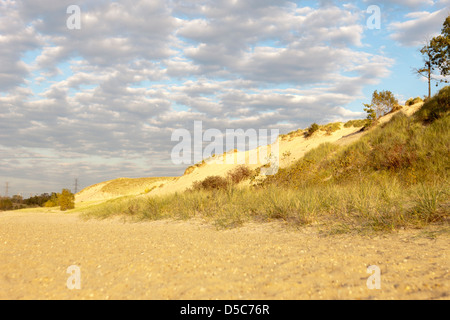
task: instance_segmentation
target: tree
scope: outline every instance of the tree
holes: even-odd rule
[[[63,189],[61,194],[58,194],[58,198],[61,212],[62,211],[65,211],[71,209],[73,209],[75,206],[75,202],[74,204],[75,198],[75,196],[67,189]]]
[[[374,121],[378,120],[377,119],[376,113],[372,105],[370,104],[364,104],[365,107],[364,110],[367,114],[367,120]]]
[[[434,77],[433,75],[434,67],[432,60],[433,57],[432,54],[430,42],[427,41],[427,43],[420,51],[421,53],[424,57],[424,67],[423,67],[419,69],[414,69],[414,72],[420,76],[424,77],[427,79],[428,85],[428,98],[431,98],[431,83]]]
[[[372,101],[370,105],[365,105],[367,109],[372,109],[375,113],[375,120],[388,113],[395,110],[398,105],[398,100],[396,99],[391,91],[383,91],[379,92],[375,89],[372,96]],[[366,111],[369,113],[369,111],[365,110]]]
[[[30,197],[30,198],[24,200],[25,204],[28,206],[36,206],[43,207],[47,201],[48,201],[52,198],[51,197],[48,193],[43,193],[43,194]]]
[[[414,72],[419,75],[426,78],[428,83],[428,98],[431,98],[431,82],[436,80],[436,85],[437,87],[439,82],[449,83],[447,79],[441,79],[434,73],[435,69],[439,70],[441,76],[445,77],[450,74],[450,16],[446,18],[442,31],[442,34],[426,42],[426,44],[420,51],[424,58],[424,66],[419,69],[414,69]]]
[[[432,64],[439,70],[441,75],[444,77],[448,76],[450,73],[450,16],[448,16],[444,22],[443,27],[441,31],[441,35],[433,38],[430,42],[430,48],[432,60]],[[440,80],[447,83],[448,83],[448,80]]]
[[[5,210],[12,210],[13,208],[13,203],[10,198],[8,198],[4,197],[6,198],[0,198],[0,211]]]
[[[59,194],[54,192],[53,191],[49,199],[44,203],[44,207],[55,207],[59,206],[59,200],[58,198]]]

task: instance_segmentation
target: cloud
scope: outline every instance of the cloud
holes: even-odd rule
[[[403,7],[409,8],[410,9],[414,8],[418,8],[422,6],[432,6],[436,3],[432,0],[377,0],[377,4],[383,4],[384,6],[388,6],[397,5]],[[375,4],[372,0],[364,0],[365,3],[371,4]],[[440,0],[443,1],[448,1],[446,0]]]
[[[177,33],[178,35],[193,42],[184,51],[184,55],[193,62],[202,73],[224,77],[233,78],[238,77],[251,80],[272,83],[295,83],[299,84],[320,82],[332,72],[339,72],[340,67],[346,58],[342,56],[346,48],[361,45],[363,29],[360,12],[355,13],[336,7],[327,7],[315,10],[308,8],[275,8],[269,7],[257,11],[261,16],[247,17],[244,13],[231,16],[225,11],[222,17],[209,18],[208,13],[219,9],[202,8],[206,18],[185,21]]]
[[[40,33],[45,34],[47,46],[36,60],[40,68],[51,68],[68,59],[77,56],[81,56],[90,64],[105,67],[112,66],[118,63],[126,63],[134,59],[157,60],[168,57],[173,53],[170,47],[174,39],[171,36],[175,29],[177,21],[170,13],[165,1],[156,0],[151,2],[145,1],[126,1],[114,2],[98,1],[94,2],[82,1],[79,5],[81,9],[81,30],[69,30],[66,26],[67,15],[66,10],[71,1],[62,1],[55,5],[50,1],[37,1],[39,4],[28,5],[22,4],[20,13],[26,18],[32,20],[33,27]]]
[[[42,43],[42,39],[31,26],[27,26],[26,23],[19,14],[17,10],[14,2],[8,1],[2,1],[0,4],[0,61],[3,61],[0,65],[0,92],[9,90],[14,87],[24,83],[24,79],[29,75],[30,69],[28,65],[24,63],[21,59],[26,52],[38,48]]]
[[[410,13],[405,16],[408,20],[401,22],[394,22],[389,25],[389,29],[393,32],[391,36],[392,39],[400,43],[401,45],[410,47],[423,46],[426,42],[440,33],[444,21],[449,14],[448,8],[444,8],[433,12],[429,12],[425,11],[421,12],[414,12]]]
[[[170,163],[171,133],[176,128],[192,129],[194,120],[202,120],[205,128],[229,129],[278,128],[285,132],[317,122],[361,116],[360,112],[350,110],[348,104],[364,97],[363,90],[388,76],[395,60],[372,52],[364,36],[364,13],[355,6],[339,6],[339,2],[325,1],[317,8],[301,7],[293,2],[269,0],[235,1],[196,1],[192,0],[152,1],[78,1],[82,15],[81,30],[67,30],[66,25],[66,8],[72,1],[37,0],[33,1],[3,1],[0,5],[0,56],[3,62],[0,69],[0,150],[5,157],[0,162],[0,177],[17,177],[28,180],[39,180],[42,173],[54,186],[64,184],[64,177],[84,174],[92,183],[120,176],[161,175],[179,174],[183,169]],[[407,18],[413,20],[425,18],[418,15]],[[397,31],[406,29],[399,25]]]

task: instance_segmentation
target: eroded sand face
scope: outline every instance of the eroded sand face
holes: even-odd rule
[[[427,238],[424,231],[406,231],[369,237],[357,235],[319,236],[316,227],[307,227],[297,231],[290,231],[278,224],[250,224],[232,230],[218,231],[212,226],[196,221],[166,221],[126,223],[116,219],[82,221],[77,214],[16,212],[0,213],[0,299],[449,299],[450,287],[448,233],[439,234],[435,239]],[[369,265],[377,265],[381,270],[381,290],[369,290],[366,283],[369,276],[366,272]],[[70,265],[79,266],[81,273],[81,289],[68,290],[66,283],[70,276],[66,271]]]

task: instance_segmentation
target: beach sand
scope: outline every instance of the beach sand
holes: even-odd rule
[[[182,221],[150,221],[133,223],[114,218],[105,220],[84,220],[76,213],[67,214],[56,212],[1,212],[0,217],[0,299],[257,299],[450,299],[449,233],[430,230],[402,230],[398,232],[368,235],[348,234],[322,236],[315,226],[292,230],[279,223],[250,223],[238,228],[227,230],[216,230],[214,226],[196,220]],[[367,268],[372,265],[379,266],[381,289],[367,288]],[[73,264],[79,268],[81,289],[69,289],[66,284],[70,276],[66,269]]]

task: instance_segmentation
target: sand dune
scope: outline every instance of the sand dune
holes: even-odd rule
[[[0,299],[228,299],[232,300],[247,299],[437,299],[448,300],[450,291],[448,233],[445,229],[406,230],[390,233],[364,235],[360,234],[322,235],[318,226],[308,226],[295,231],[280,222],[264,223],[248,223],[240,228],[218,231],[211,225],[195,219],[184,221],[148,221],[137,223],[125,223],[120,218],[82,220],[79,214],[73,212],[64,214],[54,209],[31,210],[4,212],[0,213]],[[103,200],[124,195],[141,194],[144,188],[155,188],[146,194],[163,194],[190,187],[193,181],[215,174],[225,175],[234,165],[222,166],[210,163],[196,169],[190,173],[178,178],[148,179],[117,179],[97,184],[85,189],[77,195],[78,201]],[[291,160],[279,163],[284,166],[299,158],[306,152],[323,142],[348,143],[364,135],[358,128],[346,128],[329,135],[320,133],[313,138],[295,137],[280,141],[280,153],[291,151]],[[70,290],[67,286],[68,275],[67,268],[71,266],[79,267],[81,279],[80,289]],[[369,275],[367,270],[370,265],[380,269],[380,289],[368,288]],[[410,115],[417,106],[406,110]]]
[[[239,159],[245,159],[245,163],[252,170],[267,164],[267,157],[270,153],[270,149],[266,152],[262,152],[260,157],[256,156],[257,162],[253,163],[249,161],[254,154],[259,154],[259,149],[242,152],[238,152],[231,151],[214,159],[207,159],[203,165],[193,166],[181,177],[171,178],[165,178],[164,181],[158,180],[152,180],[152,178],[132,179],[127,179],[123,178],[100,183],[87,188],[83,190],[76,195],[76,202],[80,202],[106,200],[115,198],[126,195],[140,195],[144,194],[152,196],[157,196],[171,194],[177,192],[182,192],[191,187],[195,181],[200,181],[210,176],[216,175],[221,176],[226,176],[228,172],[243,163],[236,160]],[[301,132],[283,137],[278,138],[278,161],[281,168],[288,166],[302,157],[309,151],[326,142],[332,143],[347,144],[355,141],[366,133],[361,131],[361,127],[353,127],[345,128],[342,124],[341,129],[329,134],[323,131],[316,132],[312,137],[306,138]],[[379,119],[380,125],[390,120],[392,116],[399,112],[403,112],[409,116],[419,109],[424,103],[419,103],[412,106],[405,107],[401,110],[387,115]],[[225,157],[234,159],[231,164],[227,164],[227,161],[222,161]],[[116,186],[118,191],[111,193],[112,185]],[[152,191],[145,193],[146,189]]]
[[[168,177],[152,177],[150,178],[120,178],[99,183],[88,187],[76,194],[76,202],[99,201],[111,199],[124,196],[144,194],[149,192],[153,189],[160,187],[176,178]]]

